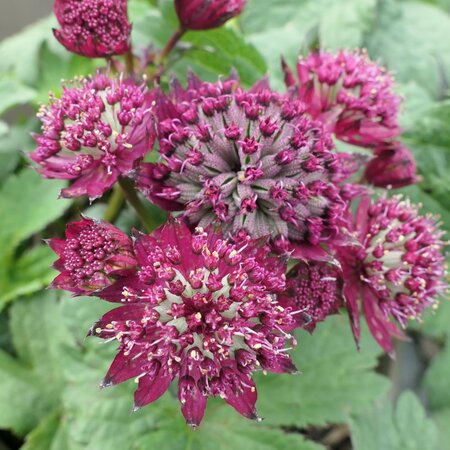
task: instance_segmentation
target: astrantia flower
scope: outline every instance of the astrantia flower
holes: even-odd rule
[[[355,221],[355,229],[360,239],[361,247],[343,248],[339,250],[337,256],[342,266],[344,282],[344,293],[351,318],[356,339],[359,339],[359,298],[361,298],[363,311],[370,330],[381,347],[388,352],[394,351],[390,336],[399,337],[403,334],[391,320],[393,318],[403,327],[412,319],[419,319],[423,310],[438,303],[436,298],[445,286],[442,279],[445,274],[444,257],[440,252],[443,246],[442,233],[431,216],[420,216],[416,207],[398,197],[389,199],[383,198],[371,205],[368,200],[363,200],[358,209]]]
[[[203,416],[208,396],[217,396],[222,398],[244,416],[254,420],[258,418],[255,408],[257,395],[252,373],[256,370],[293,373],[296,369],[286,352],[291,338],[283,329],[293,329],[293,319],[289,309],[284,309],[278,304],[276,296],[285,286],[285,265],[278,259],[268,256],[268,250],[257,240],[240,240],[236,245],[223,240],[220,234],[198,228],[194,234],[182,223],[173,219],[150,236],[139,234],[135,236],[134,247],[139,267],[135,276],[120,280],[101,294],[102,298],[124,304],[106,314],[92,329],[91,333],[105,339],[117,338],[120,345],[119,351],[104,380],[103,387],[119,383],[135,377],[139,385],[135,393],[135,409],[139,408],[154,401],[164,393],[173,379],[178,378],[178,394],[183,414],[189,424],[195,426],[199,424]]]
[[[282,306],[289,307],[296,312],[295,317],[298,325],[310,331],[314,330],[317,323],[325,320],[329,315],[338,313],[339,309],[342,305],[341,282],[339,281],[340,275],[339,269],[327,263],[310,261],[312,262],[301,262],[292,268],[288,274],[287,278],[285,291],[279,295],[278,300]]]
[[[182,27],[187,29],[196,30],[205,30],[219,27],[232,18],[240,14],[244,8],[246,0],[175,0],[175,8]]]
[[[297,66],[298,81],[296,81],[292,73],[284,62],[283,66],[285,71],[285,79],[293,95],[306,103],[308,112],[313,118],[322,120],[330,130],[335,133],[337,138],[355,145],[370,147],[386,140],[392,139],[401,134],[397,119],[401,98],[393,92],[393,78],[385,69],[369,59],[365,51],[357,51],[352,52],[341,51],[334,55],[324,51],[319,51],[312,53],[306,57],[300,57]]]
[[[131,28],[127,15],[127,0],[55,0],[54,7],[54,12],[61,28],[54,30],[54,35],[63,46],[70,51],[86,57],[102,57],[126,53],[129,49],[129,43]]]
[[[368,164],[365,171],[365,177],[368,182],[378,187],[387,187],[398,188],[417,183],[418,179],[415,159],[410,150],[398,142],[381,146],[375,150],[373,159]]]
[[[53,238],[47,242],[59,257],[53,267],[62,273],[50,284],[53,289],[63,289],[78,295],[88,295],[105,288],[113,283],[120,277],[130,275],[136,266],[136,261],[134,257],[131,240],[128,236],[114,226],[104,222],[96,221],[84,217],[82,221],[70,223],[66,228],[66,239]]]
[[[61,98],[51,96],[49,104],[41,106],[38,116],[42,123],[42,134],[35,136],[38,147],[31,155],[32,159],[42,166],[40,170],[43,177],[76,180],[70,188],[62,190],[61,195],[65,197],[74,197],[86,195],[91,199],[99,197],[112,186],[120,175],[125,175],[134,169],[139,161],[152,147],[155,137],[152,118],[150,114],[151,98],[144,85],[139,86],[121,79],[111,79],[99,73],[92,78],[78,80],[65,87]]]
[[[175,106],[176,116],[162,121],[158,125],[161,159],[161,164],[142,164],[138,177],[138,186],[151,201],[168,210],[181,210],[189,222],[205,227],[215,221],[221,221],[226,232],[236,232],[245,228],[253,238],[270,235],[280,235],[293,240],[316,244],[331,238],[337,234],[345,205],[333,180],[340,175],[340,161],[332,151],[333,145],[329,134],[324,132],[320,124],[310,120],[299,102],[286,100],[260,85],[249,93],[231,85],[228,92],[208,97],[203,95]],[[161,102],[167,111],[168,106]],[[176,106],[183,108],[181,113]]]

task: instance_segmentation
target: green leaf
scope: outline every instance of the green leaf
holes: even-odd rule
[[[25,444],[21,448],[21,450],[74,450],[73,446],[69,446],[67,432],[64,423],[62,423],[63,418],[56,412],[54,412],[42,420],[42,421],[32,432],[27,435]]]
[[[360,47],[362,43],[364,34],[369,31],[372,25],[375,14],[376,0],[348,0],[343,2],[333,2],[324,12],[319,25],[319,38],[322,47],[332,51],[336,51],[342,48],[353,48]]]
[[[43,268],[39,267],[38,261],[34,267],[30,267],[33,260],[33,254],[27,254],[21,262],[15,261],[14,251],[22,241],[43,229],[47,225],[62,215],[71,202],[64,200],[57,200],[58,193],[65,183],[58,181],[50,181],[42,179],[38,173],[30,170],[24,170],[19,175],[11,177],[0,187],[0,208],[2,215],[0,225],[0,291],[10,298],[7,294],[11,283],[15,279],[23,279],[23,274],[14,274],[12,280],[10,272],[16,264],[23,268],[33,271],[41,279],[39,283],[48,278],[47,273]],[[4,305],[1,301],[0,308]]]
[[[9,109],[15,106],[24,104],[32,101],[36,97],[36,92],[32,89],[23,84],[17,80],[10,78],[0,78],[0,116]]]
[[[60,47],[52,35],[52,28],[56,25],[56,21],[53,15],[41,20],[23,30],[19,33],[0,42],[0,73],[5,73],[10,72],[16,75],[21,82],[33,86],[37,80],[39,71],[39,51],[42,44],[46,41],[52,44],[56,48]]]
[[[57,274],[51,267],[54,261],[57,259],[53,251],[47,245],[40,245],[29,250],[16,260],[12,264],[8,269],[9,274],[8,281],[0,293],[0,304],[3,304],[16,298],[25,295],[31,294],[40,290],[48,285]]]
[[[47,415],[58,406],[63,385],[61,360],[60,355],[63,351],[63,347],[70,344],[70,335],[66,333],[61,314],[61,309],[55,294],[45,293],[23,301],[17,302],[12,306],[10,311],[11,321],[10,325],[14,347],[18,358],[13,358],[2,351],[0,353],[0,402],[3,406],[0,410],[0,427],[12,430],[19,435],[23,435],[34,427]]]
[[[450,421],[450,405],[447,409],[443,409],[439,410],[432,415],[433,420],[435,423],[439,431],[438,436],[438,449],[443,450],[447,448],[450,441],[450,429],[449,425]]]
[[[283,77],[280,67],[280,56],[283,55],[293,66],[299,53],[313,41],[318,41],[324,47],[331,50],[344,47],[353,47],[361,45],[364,34],[368,32],[372,23],[376,4],[375,0],[344,0],[337,2],[330,0],[289,0],[281,2],[277,0],[265,0],[263,8],[260,0],[250,0],[240,21],[244,32],[265,58],[271,75],[271,83],[275,89],[284,89]]]
[[[411,392],[405,392],[401,396],[394,410],[389,400],[376,404],[372,410],[351,419],[350,421],[352,436],[352,441],[355,450],[426,450],[432,450],[437,449],[437,430],[435,424],[427,417],[422,405],[416,396]]]
[[[450,28],[450,17],[435,6],[414,1],[379,0],[377,10],[374,29],[367,37],[366,44],[370,54],[374,58],[381,58],[381,62],[394,71],[398,80],[404,82],[414,80],[421,86],[427,89],[429,93],[435,97],[441,94],[442,73],[450,74],[450,41],[447,36]]]
[[[244,86],[250,86],[260,79],[266,72],[265,61],[256,49],[245,41],[242,35],[230,27],[223,27],[219,29],[206,31],[188,32],[182,39],[178,46],[180,52],[175,51],[171,58],[170,72],[174,71],[181,81],[185,81],[188,68],[192,69],[205,80],[217,80],[218,75],[227,76],[233,68],[238,71]],[[133,22],[133,39],[138,43],[138,47],[144,48],[152,44],[161,47],[165,45],[178,26],[177,22],[174,18],[173,2],[166,2],[161,8],[163,13],[145,2],[130,3],[130,16]],[[178,57],[182,55],[182,60]]]
[[[0,243],[2,247],[12,248],[26,238],[39,231],[61,215],[71,203],[65,200],[57,200],[59,192],[66,184],[57,180],[45,180],[37,173],[31,170],[24,170],[19,175],[9,178],[0,189],[0,209],[2,213],[2,220],[0,230]]]
[[[450,338],[448,338],[446,347],[433,361],[431,366],[427,371],[424,381],[424,386],[427,391],[428,398],[430,407],[433,411],[450,408],[450,379],[449,375],[450,371]]]
[[[355,414],[365,409],[376,399],[381,397],[388,389],[388,380],[372,371],[377,364],[377,357],[380,352],[375,342],[367,332],[363,335],[361,352],[357,352],[346,316],[329,317],[326,322],[319,324],[313,335],[303,332],[298,333],[298,347],[293,354],[296,365],[303,374],[295,376],[270,374],[258,377],[256,382],[259,394],[259,412],[268,424],[304,426],[311,425],[324,425],[328,422],[344,423],[349,413]]]

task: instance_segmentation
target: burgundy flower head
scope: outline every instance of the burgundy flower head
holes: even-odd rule
[[[339,139],[352,144],[365,147],[370,147],[398,136],[401,131],[397,119],[401,98],[393,92],[393,78],[385,69],[369,59],[365,51],[357,50],[353,52],[340,51],[335,55],[322,51],[317,51],[299,59],[297,66],[298,82],[294,77],[288,66],[283,62],[286,83],[295,97],[306,103],[308,112],[316,119],[320,119]]]
[[[280,235],[296,241],[305,241],[315,245],[336,235],[345,205],[340,196],[340,191],[334,181],[340,176],[340,160],[334,153],[331,137],[320,124],[310,120],[300,102],[287,100],[265,88],[263,82],[248,93],[230,83],[225,91],[224,85],[211,85],[222,90],[219,95],[203,96],[176,104],[161,101],[157,105],[163,105],[166,112],[170,109],[166,104],[171,104],[172,116],[158,122],[161,159],[159,164],[143,164],[137,178],[139,188],[152,201],[166,210],[183,210],[184,217],[191,223],[205,227],[219,220],[227,233],[246,229],[253,238]]]
[[[444,244],[441,239],[443,233],[438,228],[432,216],[420,216],[417,209],[406,200],[396,197],[388,199],[383,197],[373,204],[366,198],[361,203],[356,214],[355,230],[360,239],[361,247],[343,248],[338,251],[337,256],[342,266],[345,284],[343,290],[350,316],[355,338],[359,340],[359,298],[361,298],[363,311],[370,330],[381,347],[390,354],[394,351],[391,337],[402,337],[402,333],[391,320],[393,318],[404,328],[410,319],[419,319],[423,310],[431,306],[437,306],[437,297],[446,287],[442,280],[445,274],[444,256],[440,252]]]
[[[225,22],[241,13],[245,6],[246,0],[175,0],[175,7],[181,26],[186,29],[197,30],[205,30],[215,28],[222,26]]]
[[[59,257],[53,267],[62,273],[54,280],[50,287],[54,289],[63,289],[78,295],[92,295],[112,284],[120,277],[129,275],[137,265],[133,253],[131,239],[125,234],[114,226],[104,222],[96,221],[85,217],[81,221],[69,223],[66,228],[66,239],[53,238],[47,242]]]
[[[338,268],[326,263],[318,261],[313,261],[309,262],[300,262],[288,273],[285,291],[279,295],[278,300],[283,307],[290,307],[295,313],[297,325],[311,332],[315,329],[317,323],[325,320],[329,315],[338,313],[340,308],[343,304],[342,299],[340,277],[340,272]]]
[[[127,15],[127,0],[55,0],[54,7],[54,12],[61,28],[60,30],[54,29],[54,34],[58,41],[69,51],[91,58],[118,55],[128,52],[131,28]]]
[[[62,190],[61,197],[76,197],[86,195],[92,200],[101,196],[106,191],[110,189],[120,175],[125,175],[132,171],[145,154],[151,150],[155,137],[152,117],[150,111],[152,100],[144,85],[139,86],[121,79],[111,79],[104,75],[98,74],[91,78],[78,80],[64,87],[61,99],[51,96],[49,104],[41,106],[38,116],[42,123],[42,133],[34,137],[39,147],[29,156],[40,165],[40,173],[47,178],[75,180],[71,187]]]
[[[378,187],[387,187],[398,188],[417,183],[419,181],[416,164],[414,157],[410,150],[397,141],[395,143],[384,145],[376,149],[373,158],[368,164],[365,171],[365,177],[368,182]]]
[[[167,390],[173,379],[178,378],[178,392],[182,413],[190,425],[197,426],[202,419],[208,396],[221,397],[241,414],[249,419],[258,419],[255,407],[257,395],[251,373],[261,369],[279,373],[294,373],[296,369],[286,352],[287,341],[292,339],[284,329],[292,329],[294,320],[289,308],[284,309],[277,301],[277,294],[285,288],[285,265],[278,259],[270,257],[267,248],[259,241],[245,239],[233,244],[214,231],[198,228],[194,234],[180,221],[171,218],[168,223],[151,235],[137,234],[134,241],[134,249],[139,267],[135,275],[119,281],[99,295],[103,298],[124,304],[104,315],[94,326],[90,334],[106,339],[116,338],[120,343],[119,351],[104,380],[103,386],[117,384],[134,377],[139,384],[135,394],[135,410],[154,401]]]

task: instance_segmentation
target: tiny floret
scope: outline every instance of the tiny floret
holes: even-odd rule
[[[377,187],[394,188],[398,188],[414,184],[419,181],[415,159],[410,150],[399,142],[396,142],[385,145],[383,145],[375,149],[374,156],[369,162],[365,170],[365,177],[367,181]]]
[[[311,261],[309,262],[300,262],[290,270],[287,276],[286,289],[279,297],[280,304],[286,307],[291,307],[295,315],[297,326],[301,327],[311,332],[315,329],[317,323],[324,321],[329,315],[338,313],[341,306],[343,306],[341,291],[340,272],[337,268],[330,264],[318,261]]]

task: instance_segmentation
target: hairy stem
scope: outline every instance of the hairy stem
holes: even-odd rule
[[[145,207],[139,198],[133,183],[130,179],[121,177],[119,179],[119,183],[122,189],[126,199],[136,212],[140,220],[149,233],[156,228],[158,224],[154,220],[150,213]]]

